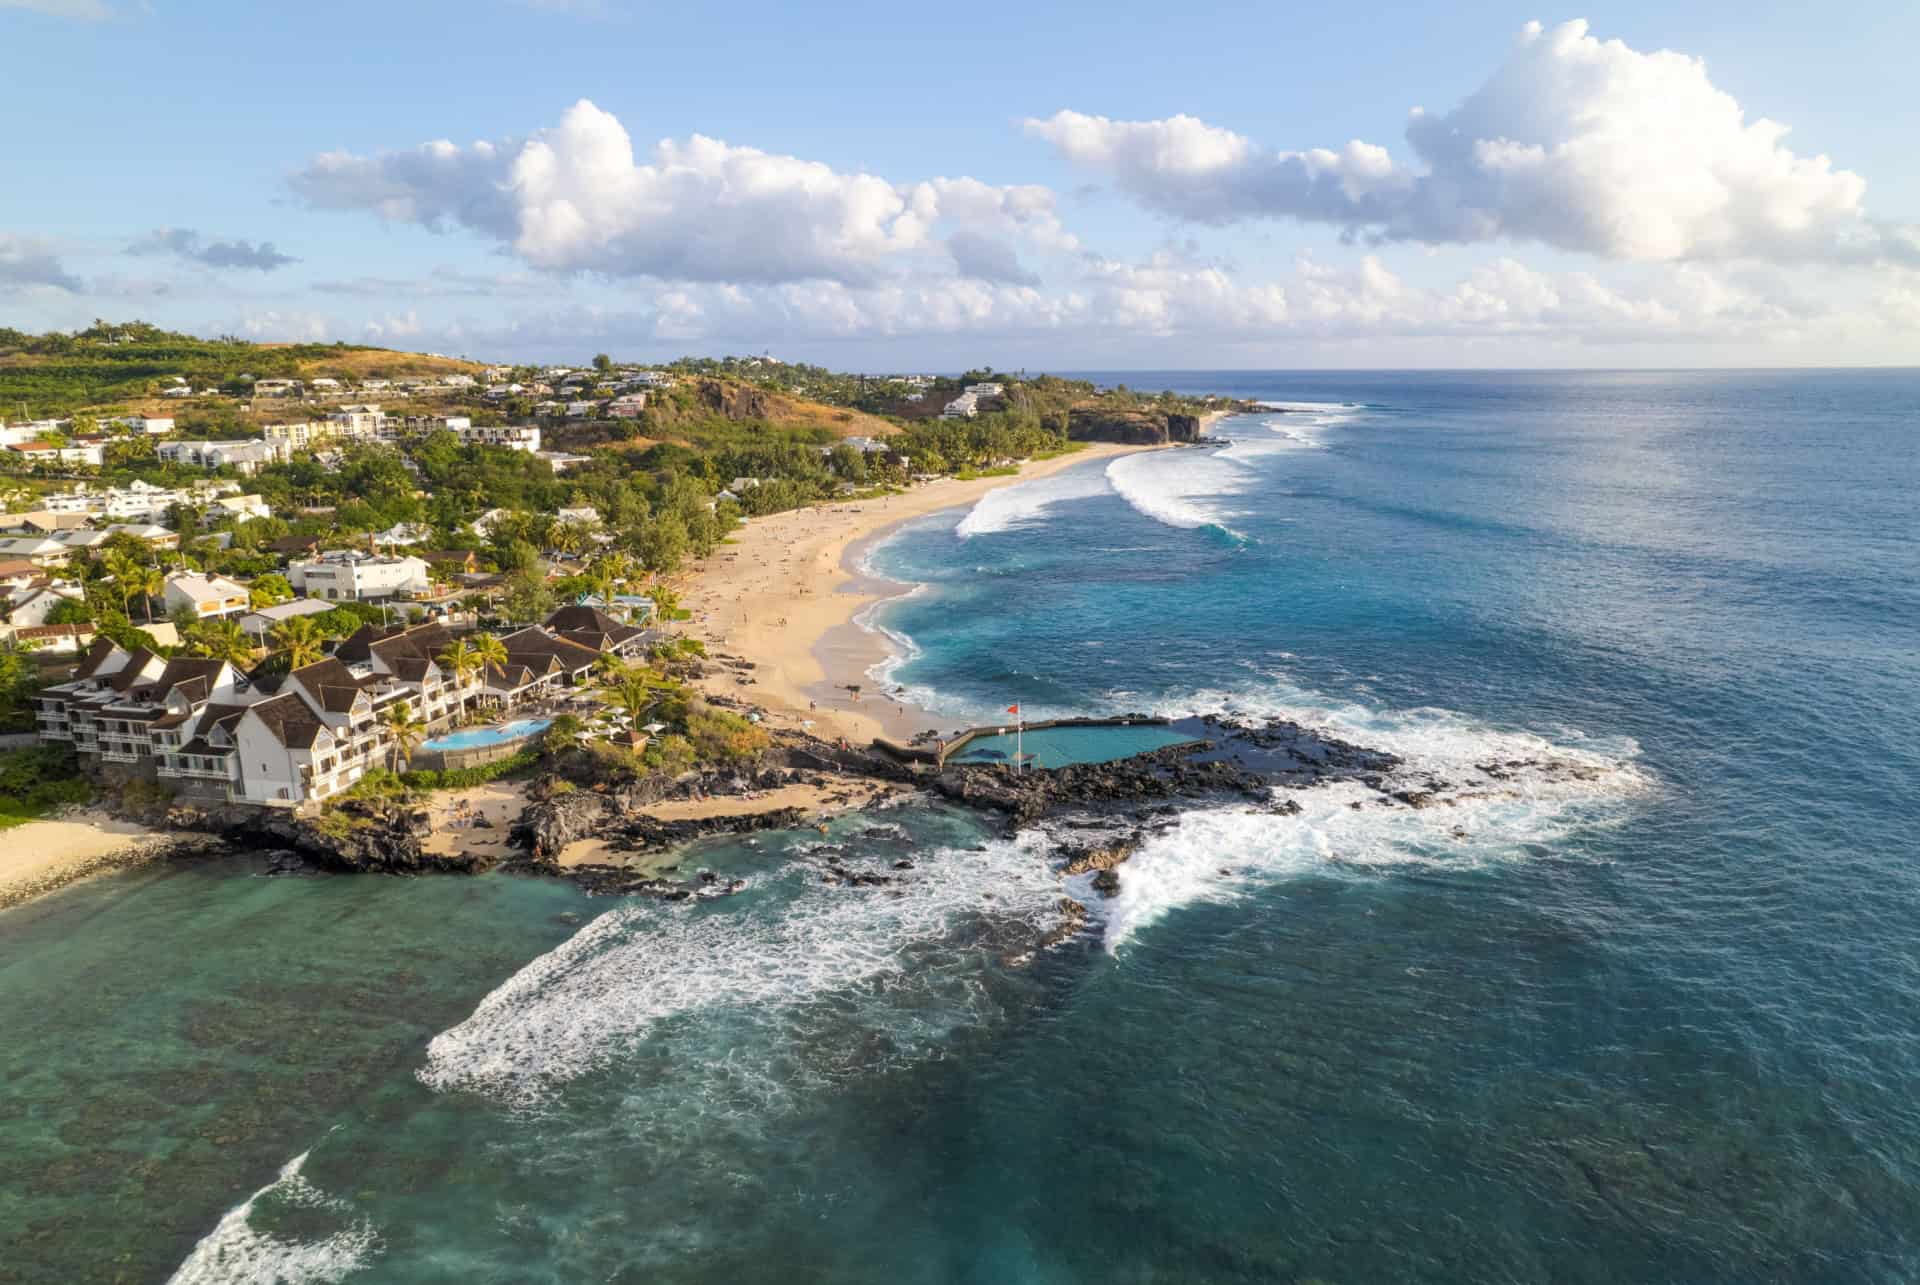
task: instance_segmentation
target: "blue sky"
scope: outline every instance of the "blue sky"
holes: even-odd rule
[[[766,350],[846,367],[995,365],[1039,367],[1761,365],[1920,362],[1920,185],[1905,102],[1920,7],[1622,4],[1578,18],[1514,5],[974,5],[961,12],[740,4],[716,14],[626,0],[486,0],[297,6],[149,0],[0,0],[0,31],[16,107],[0,201],[0,323],[39,329],[134,316],[207,333],[362,340],[496,358]]]

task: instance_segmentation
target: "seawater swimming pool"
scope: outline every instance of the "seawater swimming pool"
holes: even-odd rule
[[[1194,740],[1192,736],[1161,724],[1141,724],[1085,726],[1067,725],[1028,729],[1019,743],[1031,765],[1048,768],[1085,763],[1103,763]],[[976,737],[948,761],[956,763],[982,763],[1011,762],[1016,752],[1016,735],[1011,730],[1004,734]]]
[[[422,751],[437,752],[466,750],[507,744],[533,736],[545,730],[552,722],[548,719],[520,719],[501,724],[477,728],[467,728],[425,741],[419,746]]]

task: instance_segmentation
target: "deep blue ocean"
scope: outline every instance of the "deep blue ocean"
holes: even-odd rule
[[[1001,709],[1286,715],[1403,755],[1407,772],[1454,783],[1452,807],[1353,810],[1351,786],[1314,791],[1294,818],[1229,805],[1189,811],[1130,861],[1084,936],[1027,962],[1021,947],[1059,915],[1046,834],[999,839],[972,817],[917,801],[809,832],[706,845],[687,862],[749,879],[746,895],[696,906],[589,899],[568,886],[507,876],[434,880],[262,879],[247,860],[96,879],[0,918],[0,1280],[899,1282],[1904,1282],[1920,1270],[1920,372],[1112,375],[1107,381],[1264,399],[1275,409],[1218,424],[1230,445],[1100,460],[910,525],[866,555],[873,570],[916,588],[873,613],[901,650],[879,676],[961,724]],[[857,862],[913,858],[912,877],[870,897],[820,885],[821,844]],[[1583,764],[1579,780],[1483,770],[1548,754]]]

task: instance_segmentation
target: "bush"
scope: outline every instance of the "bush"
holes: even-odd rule
[[[444,789],[468,789],[508,776],[532,770],[540,762],[544,751],[529,745],[510,756],[479,766],[445,770],[424,769],[405,772],[399,779],[408,788],[421,791]]]
[[[94,784],[82,774],[77,759],[69,748],[61,746],[38,746],[0,752],[0,827],[16,825],[39,818],[61,808],[91,802],[95,796]]]
[[[742,716],[699,703],[690,708],[686,716],[687,735],[701,760],[728,763],[752,762],[770,745],[770,738],[765,731]]]

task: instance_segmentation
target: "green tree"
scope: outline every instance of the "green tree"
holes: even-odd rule
[[[508,581],[502,599],[502,607],[508,619],[516,623],[538,623],[554,610],[554,595],[542,577],[529,571],[516,572]]]
[[[408,701],[402,700],[388,707],[382,716],[382,724],[390,739],[391,770],[398,772],[402,761],[410,756],[411,752],[425,736],[425,724],[415,716]]]
[[[254,648],[251,640],[237,623],[229,619],[221,618],[197,621],[187,632],[184,640],[189,654],[225,661],[237,667],[244,667],[252,661]]]
[[[322,658],[324,636],[320,625],[312,615],[292,617],[282,621],[271,631],[275,644],[287,654],[289,668],[296,669],[316,662]]]
[[[256,609],[277,605],[290,601],[295,597],[294,590],[286,577],[276,572],[258,577],[250,587],[249,598],[251,606]]]
[[[439,659],[441,664],[453,674],[459,691],[459,708],[464,714],[469,696],[469,679],[484,664],[475,649],[464,641],[458,641],[441,653]]]

